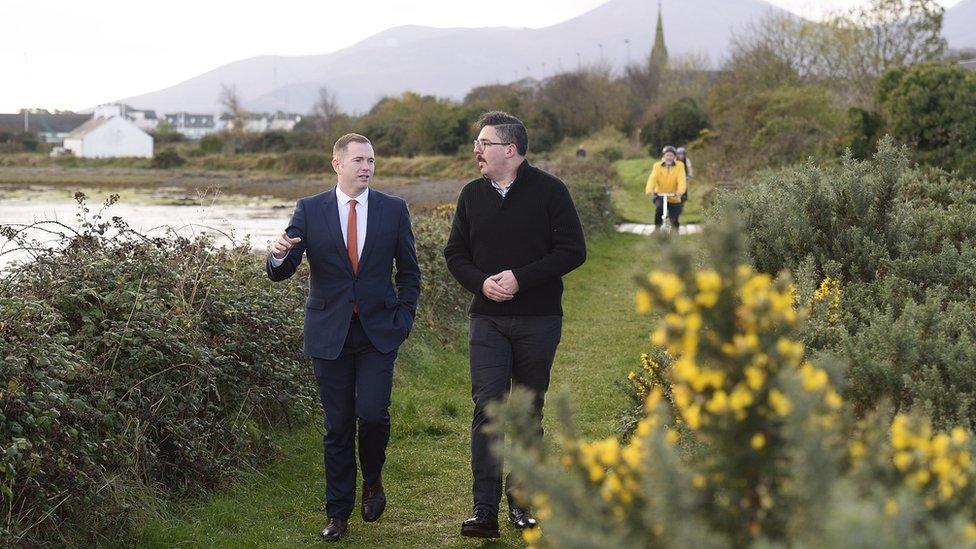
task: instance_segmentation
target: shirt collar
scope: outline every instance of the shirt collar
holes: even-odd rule
[[[369,190],[368,186],[358,197],[350,197],[343,192],[337,184],[336,191],[337,201],[339,205],[345,205],[351,200],[355,198],[358,204],[363,205],[367,203],[369,194]]]

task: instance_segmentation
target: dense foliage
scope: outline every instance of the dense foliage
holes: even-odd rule
[[[6,519],[0,527],[2,540],[19,543],[108,541],[130,521],[139,501],[158,490],[180,492],[212,487],[239,468],[267,457],[272,449],[268,431],[304,420],[315,407],[315,391],[300,353],[302,288],[295,284],[271,285],[264,277],[260,262],[246,247],[218,248],[205,238],[146,239],[127,231],[121,221],[107,222],[96,215],[86,219],[79,232],[51,224],[40,226],[68,234],[50,250],[39,249],[33,259],[0,278],[0,381],[0,436],[3,482],[0,488]],[[4,227],[5,236],[19,238],[21,228]]]
[[[924,408],[939,428],[959,422],[971,427],[976,419],[976,345],[976,308],[972,305],[976,280],[976,198],[971,181],[938,171],[910,167],[910,150],[894,147],[890,140],[883,140],[875,157],[865,162],[847,158],[820,166],[809,164],[766,174],[724,202],[724,207],[744,220],[750,259],[762,272],[775,273],[787,268],[795,274],[801,287],[813,288],[829,277],[842,297],[829,321],[814,323],[805,336],[813,349],[837,354],[849,362],[847,395],[861,415],[888,399],[897,409]]]
[[[889,546],[960,547],[976,544],[976,469],[972,432],[961,425],[936,425],[920,410],[898,412],[882,405],[857,422],[841,393],[845,360],[804,344],[812,323],[833,322],[841,297],[835,281],[826,279],[813,290],[794,283],[787,271],[773,276],[741,262],[749,256],[738,225],[729,220],[705,230],[703,254],[669,245],[667,264],[637,281],[636,310],[657,315],[648,328],[657,358],[641,356],[641,368],[630,374],[630,388],[639,404],[630,437],[585,441],[576,436],[567,400],[559,401],[560,449],[550,454],[519,435],[529,431],[530,395],[522,394],[496,412],[515,441],[505,455],[524,488],[521,498],[536,508],[543,527],[522,534],[532,547],[650,547]]]

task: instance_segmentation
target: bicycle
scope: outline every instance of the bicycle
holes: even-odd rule
[[[662,223],[661,230],[666,232],[670,234],[672,232],[672,228],[671,221],[668,215],[668,204],[669,206],[668,198],[672,197],[677,195],[677,193],[656,193],[656,195],[662,197],[663,206]]]

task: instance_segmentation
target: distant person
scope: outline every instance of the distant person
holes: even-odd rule
[[[541,445],[543,404],[562,327],[562,277],[584,263],[587,249],[577,209],[565,184],[556,177],[533,166],[525,159],[529,142],[526,128],[519,119],[499,110],[483,114],[476,125],[481,129],[472,149],[482,175],[462,188],[444,255],[451,274],[474,296],[469,311],[469,357],[474,409],[471,430],[473,516],[461,524],[462,537],[499,538],[498,514],[503,486],[503,462],[492,452],[501,435],[485,432],[490,421],[485,408],[492,402],[505,400],[513,386],[520,386],[534,393],[534,416],[530,436]],[[536,527],[536,519],[514,497],[517,482],[508,475],[505,480],[509,522],[517,529]]]
[[[659,229],[663,223],[663,205],[664,197],[659,194],[666,193],[673,195],[667,197],[668,203],[668,216],[676,232],[680,226],[679,220],[683,205],[681,195],[685,193],[687,186],[684,164],[676,161],[676,149],[672,146],[665,146],[662,152],[662,160],[654,165],[646,183],[645,194],[652,196],[655,207],[655,227]]]
[[[581,159],[586,157],[587,152],[586,151],[583,144],[580,144],[576,152],[576,156]]]
[[[305,254],[309,263],[309,296],[305,305],[304,352],[311,357],[324,417],[324,453],[327,523],[321,534],[327,541],[337,541],[345,535],[349,517],[355,505],[357,428],[359,464],[363,475],[361,511],[364,522],[378,521],[387,504],[381,476],[390,435],[390,403],[395,359],[412,326],[420,292],[420,274],[408,210],[404,200],[368,188],[374,173],[374,153],[369,140],[360,134],[346,134],[334,144],[332,166],[339,182],[334,189],[299,200],[287,229],[272,247],[266,263],[269,279],[279,281],[292,277]]]
[[[686,147],[678,147],[676,150],[676,160],[684,164],[685,168],[686,177],[690,179],[694,177],[692,163],[690,159],[687,155]]]
[[[676,150],[676,160],[684,165],[687,179],[692,179],[694,176],[692,163],[687,154],[685,147],[678,147]],[[682,194],[682,203],[686,203],[688,198],[688,189]]]

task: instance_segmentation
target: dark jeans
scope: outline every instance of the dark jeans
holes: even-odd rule
[[[674,229],[676,230],[680,227],[679,218],[683,208],[683,203],[675,204],[668,203],[668,216]],[[654,198],[655,210],[655,214],[654,223],[656,227],[661,227],[663,223],[663,203],[664,197],[659,196]]]
[[[502,459],[493,453],[493,449],[503,441],[501,435],[483,432],[489,421],[484,409],[490,402],[505,399],[515,384],[524,387],[534,392],[535,432],[530,434],[541,443],[542,435],[542,411],[545,394],[549,385],[552,364],[561,335],[562,316],[491,316],[471,314],[469,325],[469,351],[474,411],[471,429],[471,456],[474,509],[482,508],[494,513],[498,512],[502,491]],[[510,498],[515,487],[510,474],[506,479],[506,492]]]
[[[347,519],[354,508],[356,483],[355,438],[358,419],[359,460],[364,481],[368,486],[378,482],[386,455],[386,449],[390,436],[390,405],[394,364],[397,354],[396,350],[386,354],[376,351],[366,335],[358,318],[354,315],[341,354],[334,360],[312,359],[320,400],[324,413],[325,434],[323,438],[326,485],[326,509],[329,517]]]

